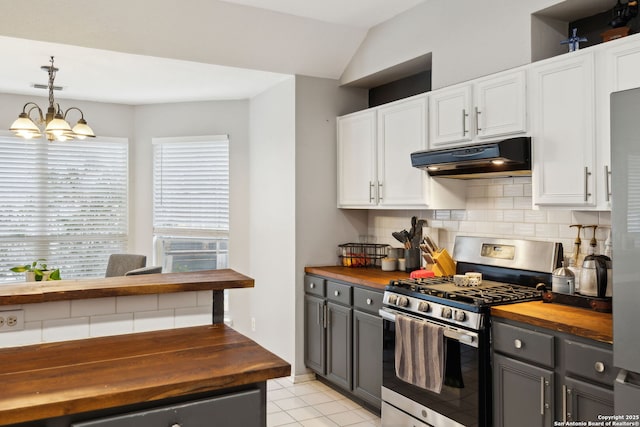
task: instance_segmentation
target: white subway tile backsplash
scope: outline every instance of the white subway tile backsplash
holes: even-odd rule
[[[467,215],[467,211],[463,210],[452,210],[451,213],[451,219],[457,221],[464,221],[468,219]]]
[[[524,222],[524,211],[522,210],[505,210],[503,213],[503,221],[506,222],[513,223],[520,222]]]
[[[134,318],[134,332],[142,332],[146,331],[170,329],[174,328],[174,323],[175,321],[173,309],[169,309],[165,310],[140,312],[135,313]]]
[[[25,315],[25,322],[70,318],[71,306],[70,301],[58,301],[54,302],[50,302],[24,305]]]
[[[502,185],[497,185],[493,184],[495,185],[489,185],[487,188],[487,196],[490,198],[504,197],[504,186]]]
[[[514,198],[512,197],[500,197],[495,199],[494,200],[494,209],[513,209],[514,205]]]
[[[112,314],[116,312],[116,297],[111,297],[107,298],[100,298],[80,300],[71,300],[71,317],[90,316],[97,315]]]
[[[213,299],[212,295],[213,295],[212,291],[198,291],[197,294],[197,305],[200,306],[208,306],[212,307]]]
[[[549,210],[547,213],[547,219],[549,223],[565,224],[567,225],[571,224],[572,216],[570,211],[562,210]]]
[[[524,221],[527,223],[547,223],[547,211],[541,210],[536,211],[534,210],[527,210],[529,211],[524,211]]]
[[[25,322],[23,330],[14,332],[5,332],[0,335],[0,348],[16,347],[42,343],[42,322],[38,321],[33,322]]]
[[[514,224],[510,222],[499,222],[494,224],[493,230],[494,234],[504,236],[514,236]]]
[[[118,335],[130,333],[134,333],[133,318],[133,313],[122,313],[120,314],[116,314],[92,316],[90,319],[90,337],[96,337]]]
[[[197,296],[196,292],[181,292],[177,293],[159,294],[158,307],[160,309],[174,308],[187,307],[193,307],[197,305]]]
[[[461,233],[476,233],[478,230],[477,225],[478,223],[471,221],[464,221],[459,223],[459,227],[458,231]]]
[[[524,185],[522,184],[511,184],[509,185],[505,185],[504,188],[503,195],[506,197],[523,197],[524,195]]]
[[[70,318],[50,320],[43,321],[42,330],[42,342],[55,342],[71,340],[88,338],[90,337],[89,330],[89,317],[77,317],[75,318]]]
[[[536,237],[545,238],[550,238],[557,237],[559,233],[559,228],[558,224],[536,224],[535,235]]]
[[[521,223],[515,223],[513,232],[515,237],[522,237],[529,238],[535,236],[535,224]]]
[[[180,308],[175,310],[175,327],[187,327],[211,324],[212,322],[212,309],[208,307],[202,306],[203,307]]]
[[[158,294],[152,294],[150,295],[143,295],[127,296],[117,297],[116,306],[116,312],[119,313],[128,312],[149,311],[158,310]]]
[[[513,208],[515,209],[519,209],[528,210],[532,209],[532,201],[531,197],[524,196],[526,197],[514,197],[513,200]]]

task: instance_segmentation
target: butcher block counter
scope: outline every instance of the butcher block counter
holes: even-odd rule
[[[613,340],[613,325],[612,314],[599,312],[592,310],[553,303],[545,303],[541,301],[532,301],[512,304],[491,307],[492,316],[521,322],[598,341],[611,344]]]
[[[10,348],[0,350],[0,381],[2,388],[0,395],[0,425],[23,423],[28,426],[70,425],[78,420],[73,415],[109,408],[124,407],[142,402],[165,402],[169,399],[192,395],[214,394],[226,390],[234,391],[253,384],[263,384],[268,379],[290,375],[290,365],[249,339],[223,324],[176,329]]]
[[[305,267],[305,273],[312,274],[328,278],[379,290],[384,290],[385,286],[389,284],[390,280],[409,278],[409,273],[402,271],[383,271],[379,268],[356,268],[337,266],[323,266],[321,267]]]
[[[56,301],[123,296],[211,290],[216,291],[221,291],[225,289],[254,287],[254,280],[231,269],[222,269],[181,273],[152,274],[104,278],[33,282],[25,282],[0,286],[0,306],[5,305],[37,303]]]

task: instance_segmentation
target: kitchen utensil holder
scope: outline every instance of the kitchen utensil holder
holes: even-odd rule
[[[381,266],[381,260],[387,256],[387,248],[390,246],[386,244],[364,243],[347,243],[338,245],[339,251],[340,265],[347,267],[377,267]]]
[[[405,250],[405,271],[409,273],[415,270],[420,269],[421,259],[421,252],[420,248],[411,248]]]

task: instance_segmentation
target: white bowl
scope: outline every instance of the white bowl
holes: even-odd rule
[[[383,258],[381,261],[381,267],[382,271],[395,271],[397,267],[397,259],[395,258]]]

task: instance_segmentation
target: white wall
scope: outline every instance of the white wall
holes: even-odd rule
[[[366,90],[340,88],[338,80],[296,76],[296,170],[295,174],[296,190],[295,280],[296,284],[295,289],[295,360],[292,369],[293,374],[305,373],[304,358],[304,289],[302,285],[304,278],[304,267],[312,265],[335,265],[337,261],[337,244],[356,241],[359,235],[367,234],[367,210],[345,210],[337,209],[337,171],[336,116],[342,115],[366,108],[368,95]]]
[[[502,0],[463,0],[455,2],[437,0],[425,2],[371,29],[341,77],[341,83],[349,83],[428,53],[432,53],[432,88],[435,89],[532,62],[532,32],[531,14],[548,6],[563,2],[555,0],[506,1]]]
[[[266,348],[288,361],[293,361],[293,341],[288,338],[294,335],[295,237],[295,81],[292,77],[250,100],[250,155],[245,172],[249,175],[250,192],[249,218],[248,227],[250,239],[244,253],[250,260],[249,275],[255,279],[256,287],[245,292],[236,292],[230,296],[233,300],[231,307],[234,327]],[[243,306],[248,309],[248,316],[236,309]],[[255,331],[251,331],[250,318],[255,319]],[[242,295],[240,301],[235,297]]]
[[[249,240],[249,233],[247,229],[249,205],[249,183],[247,174],[249,145],[249,103],[246,99],[237,101],[213,101],[137,106],[133,108],[135,127],[133,141],[131,145],[131,192],[134,196],[131,202],[132,215],[130,248],[134,252],[147,255],[151,260],[152,252],[152,137],[172,137],[228,134],[230,143],[230,181],[231,185],[230,202],[230,266],[240,272],[247,274],[249,267],[248,259],[245,255]]]

